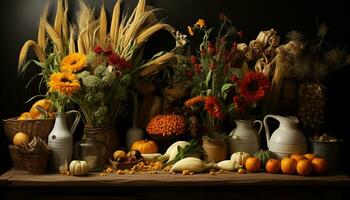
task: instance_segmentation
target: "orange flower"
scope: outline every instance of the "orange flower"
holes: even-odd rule
[[[204,97],[200,96],[195,96],[197,97],[193,97],[185,102],[184,104],[186,107],[190,107],[195,105],[204,101]]]
[[[205,25],[205,20],[203,19],[198,19],[198,20],[195,25],[199,27],[199,28],[203,28]]]
[[[61,64],[61,68],[60,68],[62,72],[77,72],[84,68],[86,64],[86,57],[84,54],[78,53],[74,53],[68,55],[63,58]]]
[[[219,101],[216,97],[212,96],[207,96],[205,99],[205,109],[209,114],[218,119],[223,120],[224,116],[223,117],[221,105]]]
[[[192,28],[193,27],[187,26],[189,34],[192,36],[194,35],[194,32]]]
[[[48,84],[50,88],[50,92],[55,91],[59,92],[67,96],[72,96],[73,94],[74,93],[80,89],[80,84],[78,79],[76,75],[68,72],[56,72],[58,73],[54,73],[50,76],[50,80]]]

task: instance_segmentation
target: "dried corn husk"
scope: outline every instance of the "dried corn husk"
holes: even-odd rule
[[[110,31],[110,36],[112,43],[114,47],[114,49],[117,45],[117,41],[119,30],[120,12],[120,8],[121,0],[117,0],[117,1],[114,7],[113,12],[111,24]]]
[[[203,172],[214,166],[214,163],[207,163],[198,158],[191,157],[187,157],[175,163],[172,167],[170,171],[177,172],[181,172],[185,170],[189,170],[190,172],[194,172],[198,173],[199,172]]]
[[[56,32],[57,36],[61,38],[62,36],[62,24],[64,15],[63,0],[57,0],[57,6],[55,19],[54,24],[54,31]]]

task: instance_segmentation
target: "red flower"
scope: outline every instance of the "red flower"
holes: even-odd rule
[[[211,43],[209,43],[208,46],[208,51],[209,55],[214,56],[216,54],[216,50],[215,46]]]
[[[233,99],[234,106],[236,111],[240,113],[243,113],[245,111],[246,107],[246,103],[243,98],[239,98],[238,96],[235,96]]]
[[[112,47],[108,46],[110,47],[108,47],[104,50],[104,54],[107,56],[109,56],[113,54],[114,53],[112,49]]]
[[[243,79],[243,80],[238,81],[239,91],[241,95],[247,103],[255,103],[261,100],[265,97],[268,90],[270,86],[267,78],[263,73],[257,72],[250,72],[246,73]]]
[[[191,79],[193,76],[193,71],[186,71],[186,76]]]
[[[225,21],[229,18],[227,17],[222,11],[219,15],[220,20]]]
[[[202,69],[201,64],[196,64],[194,65],[195,71],[197,74],[200,74]]]
[[[101,55],[103,51],[103,50],[101,46],[97,46],[94,48],[94,52],[99,55]]]
[[[192,54],[190,58],[191,58],[191,62],[193,66],[194,65],[198,62],[196,60],[198,59],[194,56]]]
[[[234,73],[231,77],[231,79],[230,79],[232,83],[236,83],[239,79],[237,75],[235,74]]]
[[[109,64],[116,66],[118,68],[123,70],[124,69],[129,69],[131,68],[131,64],[130,62],[114,53],[113,53],[108,56]]]
[[[205,109],[209,114],[218,119],[223,120],[224,117],[222,111],[221,105],[219,101],[216,97],[212,96],[209,96],[205,97]]]

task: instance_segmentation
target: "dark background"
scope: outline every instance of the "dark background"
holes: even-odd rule
[[[304,33],[306,38],[315,37],[317,30],[317,22],[325,22],[330,26],[329,41],[335,46],[348,47],[350,32],[348,28],[349,9],[345,4],[345,0],[333,0],[326,3],[299,0],[289,1],[272,1],[268,0],[262,1],[246,0],[242,1],[224,0],[149,0],[148,4],[161,9],[158,13],[158,17],[185,33],[187,25],[191,25],[199,18],[204,18],[210,26],[217,24],[219,12],[224,12],[229,16],[236,27],[245,32],[247,41],[255,38],[259,31],[274,28],[282,36],[293,29]],[[19,115],[30,106],[23,103],[37,93],[35,83],[31,89],[25,90],[25,84],[29,77],[18,77],[16,69],[20,49],[24,42],[30,39],[36,40],[37,29],[40,14],[48,0],[13,0],[9,1],[0,1],[1,29],[0,36],[0,89],[1,95],[0,120]],[[349,153],[349,127],[347,122],[349,118],[349,98],[345,97],[349,91],[348,84],[350,68],[346,66],[331,74],[326,82],[327,90],[327,111],[326,115],[327,125],[325,130],[330,134],[337,136],[345,140],[345,151]],[[3,128],[1,123],[0,132],[0,172],[4,171],[11,166],[7,148],[8,142],[3,132]],[[167,37],[161,35],[152,39],[147,48],[151,51],[157,48],[169,48]],[[132,9],[136,4],[138,0],[125,0],[123,6]],[[70,0],[70,18],[75,19],[73,12],[76,8],[76,1]],[[106,0],[107,12],[110,16],[115,1],[111,0]],[[93,6],[101,5],[102,0],[87,0]],[[348,159],[344,159],[343,166],[346,170],[350,167]],[[54,14],[54,1],[52,1],[49,12],[50,16]]]

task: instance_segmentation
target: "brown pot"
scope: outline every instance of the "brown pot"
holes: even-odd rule
[[[226,160],[227,156],[227,145],[225,140],[223,139],[208,139],[204,137],[203,138],[203,144],[202,146],[205,152],[206,152],[205,159],[208,162],[215,161],[213,162],[218,162],[224,160]]]

